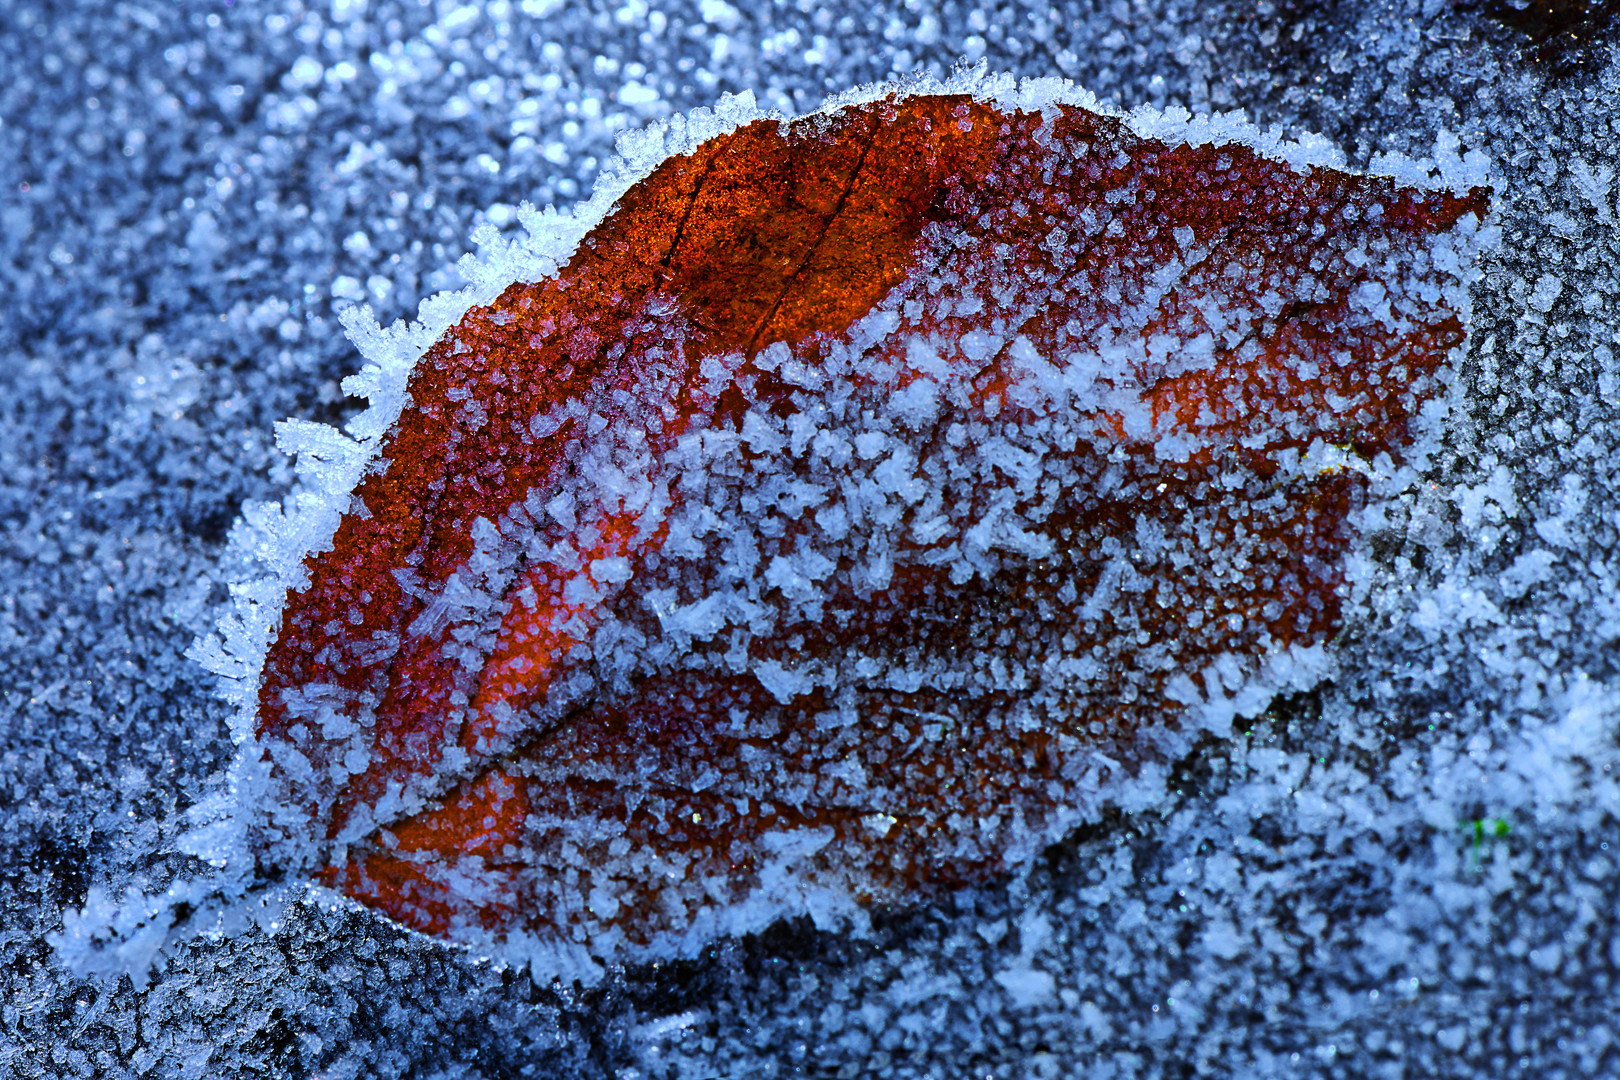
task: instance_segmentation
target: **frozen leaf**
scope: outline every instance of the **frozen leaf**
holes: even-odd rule
[[[1489,193],[1428,190],[1341,172],[1239,124],[1154,114],[1108,117],[1059,89],[1014,100],[940,92],[856,100],[791,123],[759,119],[666,159],[625,193],[551,278],[514,284],[452,325],[409,371],[408,403],[353,489],[329,544],[309,543],[263,664],[246,761],[269,776],[249,839],[262,868],[302,870],[415,928],[462,942],[501,940],[616,959],[681,950],[795,910],[822,913],[1004,873],[1095,810],[1117,784],[1197,727],[1220,731],[1283,686],[1310,683],[1340,622],[1341,564],[1369,462],[1398,463],[1464,329],[1467,268]],[[350,470],[351,443],[295,437]]]

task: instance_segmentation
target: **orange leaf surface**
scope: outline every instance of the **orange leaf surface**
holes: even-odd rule
[[[669,159],[629,190],[553,278],[515,285],[450,328],[413,368],[407,405],[354,494],[329,549],[307,557],[308,583],[289,594],[259,682],[256,736],[278,785],[259,840],[269,859],[285,835],[315,837],[326,883],[414,928],[456,940],[525,939],[579,944],[604,957],[678,948],[797,909],[909,897],[1010,870],[1095,808],[1103,792],[1194,726],[1216,728],[1295,676],[1338,630],[1349,519],[1367,483],[1359,471],[1322,466],[1324,447],[1397,464],[1444,362],[1463,339],[1463,262],[1489,193],[1431,191],[1268,158],[1239,143],[1166,143],[1075,104],[1022,112],[960,95],[935,93],[846,106],[789,124],[761,119]]]

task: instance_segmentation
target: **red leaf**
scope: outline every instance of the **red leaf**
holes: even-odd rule
[[[1181,732],[1252,708],[1338,630],[1348,518],[1366,482],[1357,471],[1300,464],[1305,452],[1335,445],[1399,460],[1439,368],[1463,338],[1459,256],[1489,194],[1422,191],[1320,167],[1292,168],[1236,143],[1168,145],[1073,104],[1020,113],[958,95],[882,99],[784,125],[760,120],[668,160],[628,191],[554,279],[513,286],[449,330],[413,369],[406,408],[305,587],[289,595],[260,683],[257,729],[281,791],[259,843],[273,861],[279,835],[311,829],[330,860],[322,880],[412,926],[460,940],[492,935],[583,942],[600,957],[679,947],[823,899],[899,897],[1008,870],[1093,809],[1104,791]]]

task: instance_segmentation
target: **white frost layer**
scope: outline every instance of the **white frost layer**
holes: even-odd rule
[[[604,218],[621,195],[671,153],[686,153],[707,139],[762,117],[750,98],[737,98],[620,141],[621,163],[607,170],[592,199],[570,214],[521,212],[528,240],[508,244],[491,229],[477,236],[482,251],[461,264],[467,288],[423,301],[417,322],[381,330],[365,308],[353,311],[345,325],[366,360],[361,372],[344,382],[345,391],[369,399],[369,407],[342,431],[293,420],[277,427],[278,446],[298,460],[299,485],[283,504],[249,507],[233,533],[228,557],[247,568],[232,590],[236,610],[190,654],[217,675],[237,709],[234,735],[244,750],[230,776],[230,805],[212,805],[182,848],[241,872],[252,859],[241,843],[242,816],[254,814],[263,768],[252,739],[260,667],[278,621],[286,594],[306,584],[305,558],[328,549],[354,486],[376,464],[383,440],[405,407],[410,373],[426,349],[472,307],[490,302],[512,283],[554,276],[588,230]],[[1287,141],[1236,116],[1199,118],[1173,110],[1138,110],[1125,116],[1132,130],[1144,137],[1196,144],[1242,143],[1299,171],[1314,166],[1342,167],[1343,157],[1322,140]],[[1064,103],[1103,112],[1095,97],[1062,80],[1025,80],[986,76],[981,68],[940,83],[923,81],[869,87],[829,100],[829,108],[892,94],[968,93],[999,108],[1034,111]],[[1255,715],[1279,688],[1308,685],[1320,675],[1324,659],[1316,655],[1276,659],[1272,669],[1231,698],[1199,699],[1195,721],[1219,733],[1235,715]],[[1435,187],[1481,182],[1487,171],[1478,153],[1458,157],[1454,143],[1443,144],[1434,164],[1382,158],[1379,165],[1406,183]],[[146,946],[161,921],[131,921],[127,905],[109,922],[118,955],[138,967],[153,955]],[[757,916],[703,929],[704,934],[756,928]],[[65,941],[91,940],[81,927],[104,905],[99,898]],[[773,676],[786,695],[800,677],[783,670]],[[198,905],[208,890],[198,889],[168,899]],[[90,957],[89,949],[68,944],[65,953]],[[247,887],[238,875],[225,892]]]

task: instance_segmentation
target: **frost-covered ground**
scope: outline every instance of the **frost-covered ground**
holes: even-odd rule
[[[494,4],[48,4],[17,0],[0,11],[1,378],[0,565],[0,1073],[10,1075],[641,1076],[1620,1076],[1620,787],[1612,770],[1620,725],[1620,533],[1616,152],[1620,145],[1620,66],[1611,52],[1528,54],[1507,4],[1166,4],[813,6]],[[746,90],[789,114],[815,107],[824,94],[920,67],[942,73],[961,56],[1021,75],[1065,74],[1113,103],[1244,110],[1257,123],[1325,134],[1358,163],[1390,150],[1422,156],[1451,135],[1492,159],[1504,238],[1474,294],[1473,340],[1459,374],[1445,449],[1369,513],[1332,680],[1183,761],[1159,797],[1115,811],[1047,853],[1026,877],[929,906],[880,911],[864,935],[790,922],[683,962],[618,972],[591,989],[555,986],[403,932],[362,910],[310,893],[225,939],[176,945],[147,979],[74,977],[49,945],[67,910],[196,870],[169,846],[232,756],[225,706],[184,652],[226,600],[218,560],[240,503],[283,495],[292,473],[273,445],[272,423],[290,415],[339,422],[359,407],[338,388],[357,363],[336,314],[363,300],[386,322],[450,285],[476,226],[517,229],[514,207],[583,199],[618,132]]]

